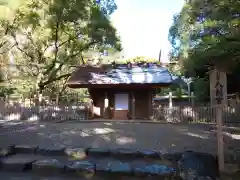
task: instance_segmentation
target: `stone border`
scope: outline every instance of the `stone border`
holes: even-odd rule
[[[178,177],[183,173],[189,173],[188,169],[195,168],[197,173],[197,170],[200,176],[202,172],[201,168],[207,167],[208,174],[211,174],[211,169],[213,169],[214,173],[212,177],[217,176],[217,162],[215,157],[207,153],[201,153],[189,151],[186,151],[182,153],[160,153],[153,151],[145,151],[125,149],[112,149],[112,150],[96,148],[79,149],[59,148],[41,148],[33,146],[10,146],[8,153],[1,157],[0,161],[1,169],[5,171],[18,172],[29,171],[41,175],[69,174],[70,175],[87,178],[100,175],[107,176],[131,176],[135,177],[144,176],[155,176],[167,178]],[[87,155],[94,156],[102,156],[102,162],[98,161],[95,162],[91,160],[69,160],[68,158],[64,161],[58,160],[56,156],[62,156],[63,152],[65,156],[72,156],[74,153],[87,156]],[[126,159],[133,157],[137,159],[136,157],[143,157],[138,163],[134,165],[132,161],[127,162],[115,159],[109,161],[105,161],[104,157],[126,157]],[[38,155],[40,154],[46,157],[39,161],[36,156],[32,158],[27,156],[22,158],[12,157],[10,155],[32,154]],[[150,162],[146,158],[159,158],[160,162],[158,163]],[[196,164],[192,166],[190,164],[191,159],[194,159]],[[161,161],[165,161],[167,160],[170,164],[161,163]],[[144,164],[139,163],[140,161]],[[50,155],[54,157],[49,157]],[[200,165],[199,167],[194,167]]]
[[[169,153],[160,152],[152,150],[139,150],[124,148],[107,149],[101,148],[50,148],[46,148],[38,146],[17,145],[15,146],[10,146],[7,150],[4,156],[14,154],[33,154],[47,156],[66,156],[73,157],[77,158],[90,156],[95,157],[108,157],[126,159],[135,159],[139,158],[156,159],[163,160],[178,161],[180,158],[182,153],[178,152],[167,152]]]
[[[0,146],[0,158],[3,157],[8,156],[14,154],[14,151],[15,145],[10,145],[10,146],[2,148]]]
[[[215,123],[209,122],[177,122],[167,122],[164,120],[156,120],[158,121],[150,120],[110,120],[104,119],[98,120],[91,119],[87,120],[57,120],[53,122],[56,123],[116,123],[133,124],[145,123],[150,124],[172,124],[176,125],[180,124],[202,124],[215,125]]]
[[[155,151],[141,150],[137,150],[121,148],[114,149],[92,148],[45,148],[38,146],[16,145],[4,149],[8,150],[2,157],[0,160],[0,168],[5,171],[21,172],[24,171],[29,170],[35,173],[43,175],[49,175],[63,173],[67,173],[78,176],[86,177],[90,177],[96,174],[115,176],[121,175],[124,176],[139,176],[140,174],[145,176],[151,175],[162,176],[162,173],[159,174],[161,167],[159,170],[154,170],[156,165],[149,166],[136,168],[132,168],[129,163],[123,163],[120,159],[126,159],[124,160],[143,158],[143,162],[145,158],[152,158],[162,160],[166,160],[167,159],[171,161],[174,158],[169,158],[176,154],[169,154],[159,153]],[[83,157],[91,156],[94,157],[103,157],[101,158],[110,157],[117,159],[106,166],[105,164],[94,164],[90,161],[78,160],[73,161],[69,161],[66,165],[53,158],[61,156],[60,157],[67,156],[83,159]],[[21,155],[19,154],[31,155],[29,154],[46,156],[46,160],[33,160],[29,159],[23,160],[10,161],[7,159],[13,155]],[[165,166],[166,169],[169,169],[169,176],[175,175],[176,170],[170,167]],[[141,169],[141,173],[139,172],[139,168]]]
[[[176,169],[163,165],[150,164],[144,166],[134,167],[129,163],[124,163],[120,161],[115,160],[108,164],[108,163],[103,164],[102,168],[99,168],[99,163],[94,163],[88,160],[87,161],[83,160],[75,161],[77,160],[66,161],[68,162],[64,163],[56,159],[52,159],[34,160],[28,159],[24,160],[24,159],[14,161],[6,159],[2,162],[2,166],[1,170],[5,172],[23,172],[28,171],[40,175],[52,175],[67,174],[71,176],[85,177],[85,178],[89,177],[98,176],[130,176],[134,177],[143,176],[156,176],[163,177],[176,176]]]

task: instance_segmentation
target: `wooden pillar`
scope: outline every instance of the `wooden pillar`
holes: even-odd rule
[[[148,116],[151,121],[152,117],[152,90],[150,90],[149,93],[148,108]]]
[[[217,135],[218,155],[218,161],[219,169],[220,171],[224,171],[225,167],[224,152],[223,131],[223,119],[222,115],[223,107],[224,109],[227,105],[227,81],[226,72],[223,71],[216,68],[214,68],[214,69],[210,71],[210,88],[211,104],[214,109],[216,109],[216,115],[217,131]]]
[[[172,109],[172,92],[169,92],[169,109]]]
[[[135,95],[133,91],[132,94],[132,119],[133,119],[137,118],[134,116],[136,115],[135,112]]]
[[[225,167],[224,166],[224,147],[223,134],[223,130],[222,125],[223,127],[222,120],[223,120],[222,117],[222,106],[217,106],[216,111],[217,128],[217,136],[218,154],[219,170],[222,171],[224,171]]]
[[[108,118],[108,114],[107,111],[109,104],[109,102],[107,92],[105,92],[104,105],[104,118]]]
[[[194,98],[194,92],[191,92],[191,98],[192,108],[196,107],[195,106],[195,98],[194,100],[195,96]]]

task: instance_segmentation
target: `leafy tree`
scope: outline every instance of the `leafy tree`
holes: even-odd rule
[[[209,85],[209,79],[207,78],[200,78],[196,79],[193,85],[193,87],[195,94],[194,94],[196,98],[197,101],[202,102],[209,100],[210,95],[209,88],[210,88]]]
[[[32,82],[32,89],[41,93],[46,88],[51,86],[59,81],[65,81],[71,74],[74,68],[71,67],[80,64],[84,64],[83,56],[83,52],[89,51],[93,51],[106,46],[112,47],[119,50],[121,46],[119,38],[116,34],[116,30],[112,25],[108,17],[116,8],[113,1],[104,1],[103,6],[95,3],[95,1],[83,0],[74,1],[56,0],[51,1],[45,0],[23,0],[15,12],[15,15],[12,21],[3,21],[6,23],[8,31],[7,33],[9,41],[13,47],[11,50],[14,54],[16,66],[24,80]]]
[[[228,92],[239,90],[239,81],[231,82],[239,76],[240,64],[240,22],[240,1],[228,0],[208,0],[204,1],[200,0],[194,0],[190,1],[186,1],[181,11],[174,16],[172,25],[169,31],[169,40],[172,44],[171,61],[177,61],[181,68],[182,73],[188,76],[195,77],[197,81],[200,78],[205,78],[208,76],[206,73],[212,65],[225,70],[229,73],[228,80],[229,85],[231,84],[235,84],[235,86],[229,86]],[[209,86],[202,86],[206,88]]]
[[[99,4],[101,9],[103,13],[107,15],[111,15],[117,8],[117,6],[114,0],[96,0],[96,3]]]

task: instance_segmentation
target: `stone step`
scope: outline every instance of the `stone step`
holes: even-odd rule
[[[54,176],[41,176],[34,174],[26,172],[24,173],[16,173],[0,172],[0,179],[3,180],[86,180],[86,178],[72,177],[66,176],[68,175]],[[240,173],[237,173],[232,175],[228,174],[225,174],[221,175],[221,180],[239,180],[240,178]],[[124,178],[120,178],[118,179],[125,180],[142,180],[142,178],[130,177],[126,177]],[[91,180],[113,180],[109,178],[109,179],[101,177],[93,177],[95,178],[91,178]],[[153,177],[151,178],[147,178],[147,180],[157,180],[157,177]]]
[[[95,157],[104,157],[109,156],[114,158],[118,158],[123,159],[121,158],[134,159],[138,158],[157,159],[164,160],[177,161],[179,160],[182,154],[183,153],[177,152],[159,152],[151,150],[141,150],[121,148],[114,149],[92,148],[74,148],[52,147],[31,146],[27,145],[11,145],[11,146],[3,148],[0,147],[0,157],[3,156],[20,153],[23,154],[35,154],[49,156],[70,156],[79,158],[80,157],[90,156]],[[225,154],[225,163],[230,163],[238,164],[240,167],[240,149],[236,149],[238,150],[231,151],[230,150],[228,154]]]
[[[90,180],[86,178],[74,177],[70,177],[67,175],[49,176],[42,176],[34,174],[28,172],[20,173],[16,173],[0,172],[0,179],[3,180]],[[134,177],[120,177],[115,180],[140,180],[140,179],[142,180],[142,178]],[[90,179],[91,180],[112,180],[111,177],[102,177],[96,176]],[[148,177],[147,180],[158,180],[158,178],[156,177]]]
[[[67,174],[72,177],[80,177],[89,179],[95,177],[111,177],[111,179],[121,176],[128,177],[158,177],[158,179],[171,179],[179,177],[194,176],[194,177],[201,176],[211,176],[211,180],[215,180],[218,175],[217,165],[217,161],[216,157],[206,153],[191,152],[189,151],[181,153],[163,153],[152,151],[146,151],[126,149],[106,149],[90,148],[86,149],[76,148],[75,149],[69,148],[50,148],[22,146],[9,146],[11,147],[1,149],[0,158],[0,167],[2,171],[15,172],[30,172],[34,174],[49,176],[58,175],[65,175]]]
[[[35,155],[21,154],[17,154],[15,155],[7,156],[1,158],[1,171],[6,172],[32,172],[33,174],[44,175],[48,176],[57,175],[62,174],[60,175],[68,174],[73,177],[77,176],[81,177],[106,176],[127,176],[131,177],[136,176],[158,176],[159,178],[164,177],[169,177],[176,176],[176,164],[172,164],[171,162],[157,161],[147,161],[143,159],[133,160],[117,160],[111,157],[105,158],[99,158],[87,157],[83,159],[71,158],[66,157],[62,156],[55,156],[55,157]]]
[[[0,179],[3,180],[87,180],[84,178],[72,177],[66,176],[68,175],[54,176],[42,176],[35,174],[27,172],[17,173],[10,172],[12,173],[6,172],[0,172]],[[98,179],[94,179],[97,180],[104,180],[100,178]]]
[[[159,152],[151,150],[141,150],[122,148],[113,149],[93,148],[84,148],[52,147],[31,146],[27,145],[13,145],[8,147],[2,148],[0,148],[0,156],[4,156],[9,155],[21,153],[22,154],[34,154],[48,156],[64,156],[83,157],[87,156],[98,157],[102,157],[125,158],[130,159],[143,158],[154,159],[167,160],[176,161],[180,159],[182,153],[176,152]]]

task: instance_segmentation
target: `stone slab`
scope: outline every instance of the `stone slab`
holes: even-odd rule
[[[138,167],[134,167],[133,170],[134,175],[139,176],[150,176],[148,175],[156,176],[160,176],[166,178],[168,178],[176,176],[176,169],[169,167],[165,165],[157,164],[149,164],[145,165],[139,165]]]
[[[122,175],[132,175],[132,171],[133,172],[131,167],[129,163],[127,163],[119,161],[113,161],[109,164],[110,172],[112,173]]]
[[[96,167],[96,172],[99,173],[104,173],[102,174],[109,173],[110,172],[110,168],[111,160],[103,159],[99,160],[97,163],[96,161],[96,165],[95,169]]]
[[[39,174],[34,174],[30,172],[19,172],[15,173],[9,172],[0,172],[0,179],[3,180],[87,180],[86,178],[74,177],[69,176],[69,174],[65,174],[53,175],[40,176]],[[94,177],[88,180],[111,180],[113,179],[108,179],[100,177]],[[126,180],[137,180],[135,179],[123,179]]]
[[[94,176],[95,174],[95,164],[89,161],[71,161],[73,162],[69,162],[66,166],[66,171],[67,173],[71,173],[73,175],[81,176],[86,178],[90,178]]]
[[[161,160],[167,160],[171,161],[176,162],[180,160],[182,156],[182,153],[180,152],[163,152],[165,153],[161,152],[163,153],[159,153],[159,156]]]
[[[13,152],[14,146],[12,145],[13,146],[4,147],[0,147],[0,157],[3,157],[13,154]]]
[[[141,156],[140,152],[138,150],[123,148],[116,148],[118,149],[114,149],[110,150],[110,156],[124,158],[136,158]]]
[[[139,154],[143,157],[150,158],[160,158],[160,156],[158,152],[157,151],[149,150],[138,150]]]
[[[36,154],[47,156],[62,156],[66,155],[65,152],[65,148],[61,147],[38,147],[36,150]]]
[[[195,179],[201,179],[200,178],[204,179],[215,180],[218,178],[219,174],[218,167],[218,163],[216,157],[215,157],[211,155],[210,154],[197,152],[187,151],[188,152],[184,152],[181,158],[178,163],[179,167],[178,168],[182,179]]]
[[[12,155],[14,156],[9,156],[3,159],[2,158],[1,164],[1,168],[4,172],[5,171],[19,172],[27,170],[31,170],[32,166],[32,162],[33,164],[36,160],[36,159],[30,156],[29,157],[25,156],[17,155]]]
[[[32,168],[33,172],[38,173],[36,174],[47,175],[55,174],[64,173],[64,171],[65,167],[63,163],[56,159],[44,159],[46,160],[41,160],[37,161],[32,164]]]
[[[14,153],[29,154],[34,154],[36,151],[38,147],[39,146],[24,145],[15,145],[13,149]]]
[[[81,148],[66,148],[65,150],[65,154],[68,156],[75,158],[73,159],[79,159],[77,160],[84,159],[87,157],[87,153],[86,153],[85,149]]]
[[[101,148],[88,148],[86,151],[88,156],[109,156],[110,154],[110,153],[109,149]]]

